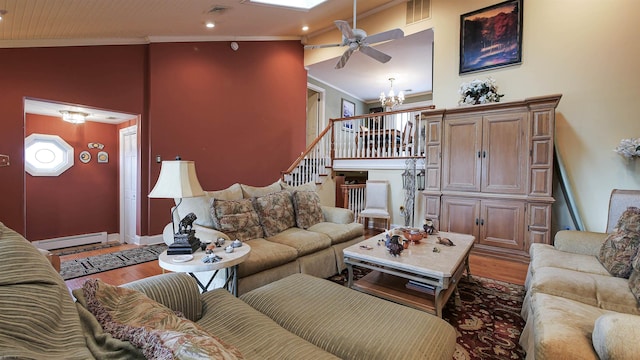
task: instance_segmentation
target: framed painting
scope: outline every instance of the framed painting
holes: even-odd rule
[[[342,107],[342,117],[344,118],[353,117],[355,114],[355,103],[354,103],[343,98],[341,103]]]
[[[522,4],[523,0],[510,0],[494,5],[461,15],[460,26],[460,62],[459,73],[463,74],[522,63],[522,25],[523,19]]]

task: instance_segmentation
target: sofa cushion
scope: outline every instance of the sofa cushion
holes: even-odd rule
[[[260,187],[252,186],[241,184],[242,192],[244,198],[248,198],[264,196],[282,190],[280,180],[266,186]]]
[[[324,221],[324,217],[320,202],[320,198],[316,191],[299,191],[297,190],[292,193],[292,200],[295,212],[295,217],[297,228],[306,229],[316,224]]]
[[[281,181],[280,183],[282,190],[286,190],[292,193],[296,191],[317,191],[317,186],[314,180],[300,185],[294,186],[293,186]]]
[[[62,278],[54,269],[49,261],[30,243],[19,234],[0,222],[0,310],[0,358],[41,359],[89,359],[93,358],[86,344],[76,307]]]
[[[520,340],[520,344],[527,353],[527,358],[536,359],[566,359],[599,360],[592,346],[591,337],[594,321],[600,316],[610,312],[578,302],[564,298],[546,294],[537,293],[532,295],[530,314],[526,321]]]
[[[263,359],[339,359],[333,355],[306,341],[281,327],[267,316],[259,312],[237,298],[224,289],[216,289],[203,294],[202,299],[206,310],[198,324],[207,330],[214,333],[224,341],[232,344],[239,349],[246,358]]]
[[[617,224],[614,232],[609,235],[601,247],[598,259],[603,265],[613,276],[625,278],[629,278],[632,268],[631,262],[638,252],[640,245],[640,209],[635,207],[630,207],[624,211]]]
[[[545,267],[536,270],[530,280],[528,292],[533,293],[544,293],[577,301],[592,306],[608,310],[640,315],[640,311],[635,298],[629,289],[627,279],[619,278],[608,275],[601,275],[558,268]]]
[[[242,278],[247,276],[253,274],[288,263],[295,260],[299,254],[294,248],[260,238],[247,241],[251,248],[249,255],[238,267],[238,277]]]
[[[104,329],[114,337],[130,342],[143,350],[144,355],[148,358],[178,358],[201,359],[213,358],[226,359],[239,359],[243,358],[240,352],[234,347],[225,343],[218,338],[210,334],[195,323],[178,315],[168,308],[150,299],[140,292],[133,290],[106,284],[97,279],[90,279],[82,286],[89,312],[93,313]]]
[[[640,339],[640,317],[627,314],[614,313],[600,316],[595,322],[592,338],[593,346],[600,359],[631,360],[638,359],[640,352],[640,343],[635,339]]]
[[[274,193],[262,196],[252,198],[253,204],[259,218],[266,237],[273,236],[285,230],[295,226],[295,213],[291,199],[290,193],[286,191],[279,191]]]
[[[591,273],[608,276],[609,272],[605,269],[595,256],[578,254],[568,252],[559,250],[550,245],[539,243],[533,243],[530,248],[530,260],[529,271],[534,272],[541,267],[553,267]]]
[[[211,205],[211,214],[214,223],[213,228],[226,234],[231,239],[239,239],[243,241],[263,237],[264,233],[257,214],[250,199],[230,200],[222,200],[213,198]]]
[[[363,225],[359,223],[340,224],[329,222],[320,222],[308,228],[309,231],[325,234],[331,239],[331,243],[334,244],[342,243],[359,237],[363,235],[364,231]]]
[[[242,190],[240,185],[236,183],[226,189],[217,191],[206,191],[204,196],[197,197],[183,198],[182,202],[178,208],[179,218],[181,219],[189,213],[194,213],[197,218],[193,223],[203,226],[213,228],[213,220],[210,211],[210,205],[213,198],[224,200],[235,200],[242,199]],[[176,204],[178,203],[179,199],[176,199]]]
[[[291,247],[296,249],[298,256],[303,256],[330,247],[331,243],[331,239],[327,236],[325,234],[309,231],[294,227],[280,232],[273,236],[267,238],[268,241],[277,243]]]

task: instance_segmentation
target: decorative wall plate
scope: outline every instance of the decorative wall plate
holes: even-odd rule
[[[87,151],[82,151],[79,155],[79,160],[83,163],[88,163],[91,159],[91,154]]]
[[[108,163],[109,154],[105,151],[99,151],[97,155],[97,162],[100,163]]]

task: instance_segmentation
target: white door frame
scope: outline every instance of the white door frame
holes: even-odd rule
[[[311,83],[307,83],[307,88],[316,92],[319,94],[318,111],[318,126],[319,124],[318,134],[327,127],[327,120],[325,117],[325,94],[326,90],[325,89]]]
[[[124,244],[125,232],[125,223],[126,219],[124,218],[125,210],[124,212],[125,204],[125,191],[124,187],[125,181],[125,177],[128,176],[128,172],[124,168],[124,139],[125,135],[138,134],[138,125],[140,122],[140,118],[138,117],[136,124],[119,130],[119,200],[120,205],[119,208],[119,230],[120,232],[119,241]],[[138,191],[138,173],[136,176],[136,195]],[[135,223],[138,224],[138,214],[136,209],[136,219]],[[136,233],[136,243],[139,243],[139,238]],[[137,140],[136,152],[140,146]],[[137,209],[137,200],[136,202],[136,207]]]

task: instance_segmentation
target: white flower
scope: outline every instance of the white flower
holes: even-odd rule
[[[614,150],[614,151],[628,159],[636,157],[640,157],[640,138],[631,138],[629,139],[622,139],[620,143]]]
[[[493,102],[499,102],[501,97],[505,95],[498,94],[495,78],[490,78],[483,80],[475,79],[467,83],[461,84],[459,91],[460,97],[459,104],[481,104]]]

